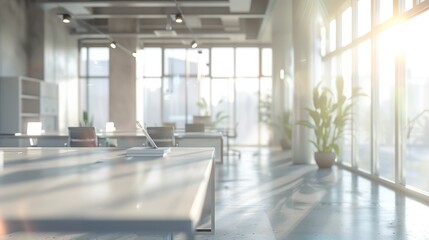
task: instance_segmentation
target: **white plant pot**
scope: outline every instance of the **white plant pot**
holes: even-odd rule
[[[314,155],[315,160],[319,168],[330,168],[335,162],[336,158],[336,154],[333,152],[315,152]]]
[[[194,115],[193,118],[193,123],[200,123],[204,124],[205,128],[209,128],[211,124],[211,116],[206,116]]]

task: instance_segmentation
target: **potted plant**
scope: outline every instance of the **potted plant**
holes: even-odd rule
[[[272,121],[271,113],[271,109],[272,103],[271,95],[267,94],[259,101],[259,122],[263,123],[269,127],[274,129],[281,133],[280,144],[283,150],[290,150],[291,146],[292,126],[290,121],[291,119],[291,112],[287,111],[282,114],[276,121]]]
[[[194,115],[193,118],[193,122],[196,123],[201,123],[205,125],[205,126],[209,126],[211,123],[211,117],[209,113],[209,107],[205,98],[200,98],[196,103],[196,104],[200,111],[200,115]]]
[[[206,98],[202,98],[196,102],[197,107],[200,109],[200,113],[202,113],[202,115],[197,115],[193,116],[193,122],[196,123],[203,123],[206,127],[208,126],[212,128],[215,128],[221,123],[228,118],[228,116],[224,111],[220,111],[215,114],[213,121],[210,114],[210,110],[206,100],[204,99]],[[218,105],[223,102],[222,98],[220,101],[219,99]]]
[[[93,118],[89,119],[89,116],[87,111],[83,111],[82,122],[81,120],[79,125],[82,127],[92,127],[93,125]]]
[[[283,150],[287,150],[291,149],[291,148],[292,126],[290,121],[291,119],[291,113],[289,112],[284,112],[280,118],[279,120],[279,124],[274,124],[282,134],[282,136],[280,140],[280,143]]]
[[[344,93],[344,81],[342,77],[337,77],[336,82],[336,91],[335,93],[326,87],[322,87],[320,82],[313,90],[313,99],[311,108],[306,108],[306,110],[309,114],[311,120],[301,120],[296,123],[298,124],[307,127],[313,131],[315,139],[309,141],[315,146],[316,150],[314,157],[316,162],[320,168],[327,168],[332,166],[340,152],[339,141],[344,135],[347,123],[351,120],[353,103],[352,99],[364,94],[360,93],[360,88],[353,88],[351,96],[347,97]]]

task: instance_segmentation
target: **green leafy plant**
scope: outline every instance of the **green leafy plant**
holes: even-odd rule
[[[213,121],[212,119],[211,126],[213,128],[215,128],[225,120],[229,118],[228,113],[227,115],[224,111],[220,111],[215,115],[215,119]]]
[[[210,121],[209,124],[211,128],[215,128],[224,121],[229,118],[229,115],[223,111],[218,111],[220,112],[217,112],[213,119],[208,120]],[[212,117],[210,115],[210,108],[205,98],[200,98],[196,103],[197,106],[203,114],[202,116]],[[220,99],[217,104],[218,105],[222,103],[224,99]]]
[[[347,123],[351,120],[352,116],[353,98],[364,95],[361,93],[360,88],[353,88],[351,96],[347,97],[344,93],[344,81],[342,77],[337,77],[336,82],[336,94],[327,87],[322,87],[320,82],[313,90],[313,95],[312,108],[306,108],[306,110],[309,114],[311,120],[301,120],[296,123],[298,124],[307,127],[312,130],[315,136],[315,140],[309,140],[314,145],[318,152],[334,152],[338,156],[340,152],[339,144],[338,143],[339,139],[343,137],[346,130]]]
[[[85,127],[89,127],[93,126],[93,118],[89,119],[89,116],[87,111],[83,111],[82,121],[81,119],[80,124],[80,126]]]
[[[292,133],[291,114],[291,112],[287,111],[289,112],[284,112],[279,119],[278,123],[273,123],[273,126],[280,130],[282,133],[282,135],[283,139],[289,142],[291,141]]]
[[[269,127],[274,129],[280,131],[282,135],[282,145],[290,145],[292,135],[291,112],[287,111],[285,112],[274,121],[272,119],[271,114],[272,98],[270,94],[265,94],[259,101],[259,122],[263,123]]]
[[[407,139],[409,139],[414,128],[417,122],[425,113],[429,113],[429,109],[425,109],[422,111],[411,119],[412,120],[408,120],[407,129]]]
[[[206,100],[204,99],[206,98],[202,98],[196,102],[197,107],[199,108],[202,113],[203,111],[203,115],[205,116],[208,116],[210,114],[209,107]]]
[[[259,103],[258,107],[259,113],[259,122],[265,124],[270,127],[272,127],[273,121],[272,123],[271,110],[272,102],[272,98],[270,94],[265,94],[260,100],[259,98]]]

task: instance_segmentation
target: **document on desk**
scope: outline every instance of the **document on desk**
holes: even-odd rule
[[[156,148],[146,147],[131,147],[133,148],[128,148],[126,151],[126,155],[129,157],[133,157],[156,156],[163,157],[167,155],[171,150],[171,148],[169,147],[160,147]]]

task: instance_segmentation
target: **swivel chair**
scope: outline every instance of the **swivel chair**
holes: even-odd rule
[[[69,144],[67,144],[71,147],[97,147],[97,138],[96,134],[95,129],[94,127],[68,127],[69,133]]]

